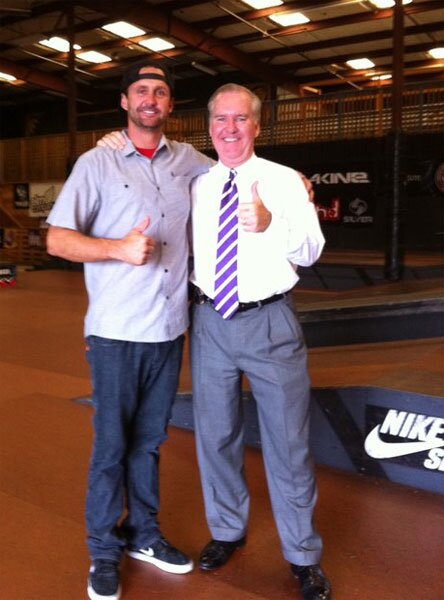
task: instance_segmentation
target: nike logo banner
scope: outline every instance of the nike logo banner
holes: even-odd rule
[[[376,459],[387,459],[409,455],[430,450],[434,448],[439,448],[444,447],[444,441],[439,439],[428,441],[420,441],[388,442],[381,439],[380,434],[380,426],[378,425],[369,433],[365,441],[365,449],[368,455]]]
[[[434,415],[405,410],[372,405],[368,404],[366,408],[366,425],[367,433],[364,443],[365,452],[370,457],[379,461],[395,463],[415,468],[428,470],[444,474],[444,418]]]

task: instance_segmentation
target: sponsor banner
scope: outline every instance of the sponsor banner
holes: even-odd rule
[[[12,249],[17,247],[17,231],[14,229],[10,229],[6,228],[4,229],[3,240],[3,248],[8,249]]]
[[[47,217],[55,201],[63,186],[63,182],[56,182],[35,183],[30,183],[29,190],[29,215],[32,217]]]
[[[422,197],[426,196],[439,197],[441,198],[444,193],[444,163],[436,161],[431,160],[418,163],[412,163],[407,166],[407,172],[404,177],[403,184],[406,192],[408,196],[415,196]]]
[[[14,208],[19,209],[29,209],[29,183],[17,183],[13,185],[14,204]]]
[[[442,194],[444,194],[444,163],[440,163],[436,168],[434,174],[434,183],[438,191]]]
[[[416,488],[444,494],[444,398],[374,387],[352,387],[348,388],[314,388],[311,421],[311,447],[315,461],[322,464],[375,476]]]
[[[15,286],[16,282],[16,266],[12,264],[4,263],[0,263],[0,288],[11,287]]]
[[[374,224],[375,202],[375,187],[373,169],[367,166],[355,165],[352,169],[345,171],[330,170],[324,166],[318,171],[307,175],[313,185],[315,194],[315,205],[320,221],[328,221],[342,223],[348,225],[370,225]]]
[[[43,246],[43,241],[41,231],[37,229],[38,230],[29,230],[28,233],[28,246],[31,248],[42,248]]]
[[[433,470],[443,473],[443,490],[444,488],[444,418],[431,414],[425,414],[372,405],[367,405],[366,410],[366,417],[367,433],[364,446],[367,454],[372,458],[407,466],[412,468]]]

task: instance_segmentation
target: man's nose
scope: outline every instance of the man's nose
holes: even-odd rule
[[[149,104],[155,104],[156,102],[156,97],[154,93],[155,92],[146,92],[143,99],[144,103]]]
[[[226,126],[229,131],[235,131],[237,128],[237,123],[235,119],[233,118],[229,118],[226,123]]]

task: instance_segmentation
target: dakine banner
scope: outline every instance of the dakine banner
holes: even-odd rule
[[[353,225],[372,225],[375,217],[375,186],[373,170],[363,165],[354,166],[349,170],[339,170],[323,165],[323,168],[311,173],[307,173],[315,191],[315,203],[320,221],[329,221]]]

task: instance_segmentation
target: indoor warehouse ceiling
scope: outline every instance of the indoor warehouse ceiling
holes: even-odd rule
[[[255,3],[238,0],[222,0],[203,2],[187,0],[0,0],[0,72],[10,80],[0,79],[0,108],[44,101],[52,97],[67,96],[75,79],[75,93],[80,106],[105,105],[111,98],[114,103],[123,68],[146,56],[166,62],[176,76],[178,101],[186,108],[201,105],[211,91],[223,82],[234,81],[262,90],[264,96],[322,94],[391,84],[394,8],[378,8],[370,1],[343,0],[275,1],[276,6],[268,8],[252,8]],[[443,0],[414,0],[404,6],[404,83],[442,81],[444,60],[430,56],[430,50],[444,47]],[[77,45],[72,54],[44,46],[40,42],[54,37],[71,40]],[[103,28],[122,21],[140,29],[135,36],[125,37]],[[299,24],[281,24],[276,19],[297,12]],[[347,61],[364,58],[371,62],[360,68],[352,68]],[[90,50],[104,55],[103,63],[91,62]],[[162,44],[156,52],[141,44],[153,41]],[[68,78],[70,64],[76,78]]]

